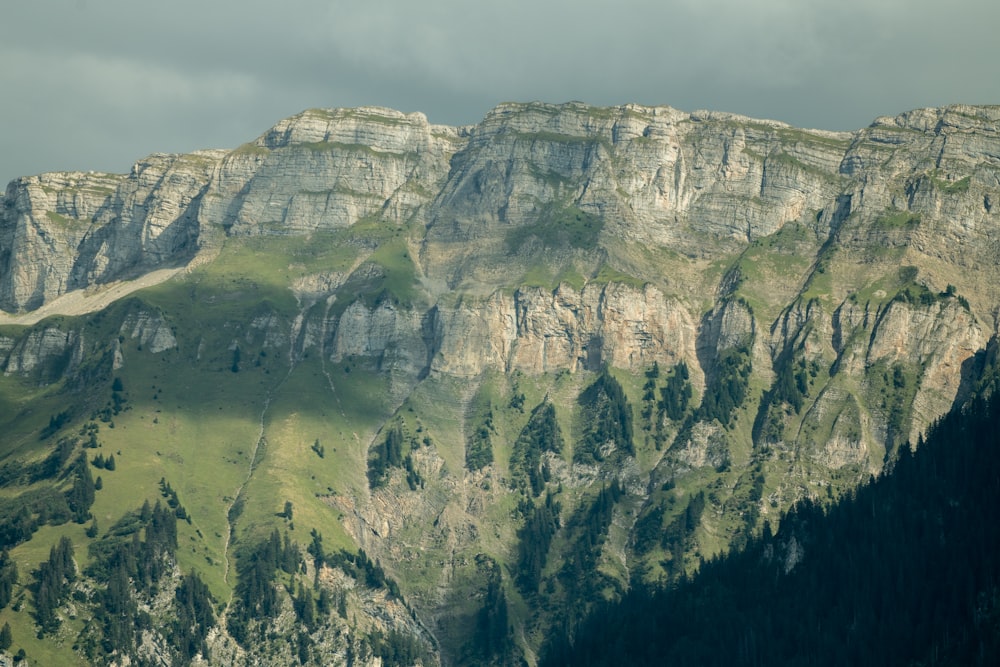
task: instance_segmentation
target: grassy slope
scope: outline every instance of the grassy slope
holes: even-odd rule
[[[363,498],[368,492],[365,474],[369,446],[397,409],[407,428],[429,438],[443,466],[440,477],[427,480],[427,503],[440,510],[449,505],[445,523],[473,522],[480,538],[453,556],[471,563],[480,551],[497,559],[509,581],[514,558],[516,497],[504,492],[511,447],[532,409],[547,395],[555,404],[567,446],[562,458],[568,463],[581,426],[576,397],[595,377],[587,372],[533,377],[490,374],[472,381],[431,376],[397,407],[388,378],[354,359],[335,364],[315,345],[293,360],[287,335],[296,317],[310,306],[298,303],[286,285],[317,272],[347,272],[367,260],[380,267],[380,278],[347,284],[330,311],[335,314],[357,297],[372,303],[386,293],[404,307],[420,302],[416,269],[407,252],[407,229],[384,228],[371,219],[352,228],[305,238],[240,239],[229,243],[212,264],[138,294],[130,304],[89,320],[89,340],[113,341],[120,318],[131,307],[165,314],[179,347],[154,355],[130,338],[123,339],[124,366],[117,374],[124,383],[129,409],[114,418],[115,428],[100,425],[101,454],[115,453],[118,468],[115,472],[95,471],[105,481],[92,511],[105,530],[125,511],[159,498],[158,480],[170,482],[193,521],[180,524],[180,566],[198,569],[219,600],[228,600],[234,577],[226,577],[227,513],[250,471],[251,459],[260,434],[265,442],[247,486],[234,547],[279,525],[304,544],[312,527],[322,531],[327,549],[357,548],[343,524],[336,496]],[[818,298],[827,314],[852,292],[860,303],[884,304],[902,287],[897,272],[874,255],[857,264],[834,252],[819,272],[811,259],[821,248],[811,231],[792,224],[772,236],[757,240],[743,252],[709,261],[609,242],[610,253],[590,272],[590,279],[642,285],[641,275],[702,313],[712,306],[708,295],[734,266],[744,278],[737,291],[753,308],[759,326],[769,326],[795,298]],[[654,489],[650,502],[668,501],[665,524],[682,512],[689,497],[703,489],[708,497],[704,521],[697,533],[699,556],[723,552],[742,520],[727,508],[729,498],[746,492],[746,467],[752,458],[750,429],[767,382],[754,374],[746,402],[726,436],[732,463],[730,470],[699,469],[679,476],[673,489]],[[68,401],[80,403],[66,432],[76,429],[110,397],[110,375],[81,394],[8,377],[0,378],[0,458],[42,456],[37,434]],[[411,523],[396,538],[404,558],[385,566],[401,580],[403,591],[433,608],[442,578],[439,533]],[[494,410],[494,467],[471,481],[487,503],[471,514],[450,496],[463,476],[466,441],[488,404]],[[86,565],[84,526],[69,524],[41,529],[34,539],[14,550],[23,583],[62,535],[73,537],[80,566]],[[794,452],[766,460],[764,498],[784,492],[787,475],[822,483],[831,473]],[[10,619],[17,641],[33,658],[57,662],[65,657],[76,625],[68,622],[63,644],[32,640],[28,603],[21,612],[0,611],[0,621]],[[644,438],[640,415],[643,378],[615,371],[633,405],[638,463],[644,474],[665,456]],[[563,278],[578,287],[584,280],[575,262],[537,269],[538,281],[552,287]],[[618,508],[612,534],[622,542],[642,508],[641,498],[627,498]],[[567,485],[560,497],[567,518],[580,501],[594,497],[600,481],[588,486]],[[624,581],[634,563],[606,550],[600,568]],[[509,586],[513,622],[530,620],[536,611]],[[456,618],[474,616],[479,602],[465,594],[451,601]],[[813,391],[799,415],[790,419],[786,432],[797,432],[819,391]],[[466,566],[448,584],[478,586],[474,572]],[[508,405],[515,387],[525,394],[524,413]],[[271,318],[280,337],[249,324]],[[277,516],[287,500],[294,506],[293,521]],[[837,385],[854,393],[864,389],[839,376]],[[569,546],[557,535],[550,555],[557,556]],[[457,632],[441,639],[459,647],[464,638]],[[832,429],[832,417],[819,425],[818,438]],[[560,566],[554,556],[544,571],[551,576]],[[325,448],[321,458],[310,447],[317,439]],[[645,560],[652,565],[664,554],[654,550]],[[234,373],[234,342],[241,352]],[[397,475],[394,490],[406,487]],[[829,378],[825,368],[816,386]],[[853,477],[835,481],[848,487]]]

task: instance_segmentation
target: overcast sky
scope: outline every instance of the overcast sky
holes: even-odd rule
[[[71,170],[127,171],[134,161],[150,153],[237,146],[258,136],[276,121],[310,107],[377,105],[424,113],[435,123],[477,123],[493,105],[503,101],[582,101],[603,106],[630,102],[679,108],[724,110],[821,129],[858,129],[880,115],[951,103],[1000,104],[1000,3],[995,0],[664,0],[506,0],[487,3],[464,0],[155,0],[9,0],[0,15],[0,182],[44,171]]]

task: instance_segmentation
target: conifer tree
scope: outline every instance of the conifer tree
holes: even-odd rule
[[[73,520],[77,523],[83,524],[90,516],[90,509],[95,499],[96,486],[85,455],[81,454],[75,466],[75,472],[73,486],[66,494],[67,502],[73,514]]]
[[[0,609],[5,608],[10,602],[12,596],[13,586],[17,583],[18,575],[16,564],[10,556],[9,551],[5,548],[0,555]]]

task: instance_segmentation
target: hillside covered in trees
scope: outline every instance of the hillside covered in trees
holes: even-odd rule
[[[763,534],[740,551],[704,564],[697,575],[663,591],[639,586],[617,603],[606,605],[568,633],[550,642],[543,665],[654,665],[673,664],[721,665],[993,665],[1000,659],[1000,436],[1000,397],[995,393],[941,419],[916,448],[902,447],[898,459],[885,473],[830,507],[802,502],[785,515],[776,534],[766,524]]]

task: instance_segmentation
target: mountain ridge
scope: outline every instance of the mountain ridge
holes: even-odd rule
[[[800,170],[829,171],[850,175],[864,168],[870,152],[863,139],[873,146],[906,145],[904,132],[968,131],[977,117],[980,131],[988,127],[994,107],[955,106],[917,110],[875,120],[870,127],[851,133],[800,130],[776,121],[762,121],[719,112],[682,113],[669,107],[620,106],[600,109],[576,103],[559,105],[506,103],[493,109],[479,126],[454,127],[430,125],[421,114],[405,114],[375,107],[306,111],[276,124],[253,142],[231,151],[215,150],[176,155],[154,154],[136,164],[129,176],[75,172],[46,174],[12,180],[4,199],[8,251],[31,252],[30,226],[43,231],[51,244],[63,239],[71,256],[89,244],[79,245],[104,229],[108,246],[118,243],[120,252],[105,251],[102,266],[88,266],[100,257],[82,255],[72,267],[46,267],[45,278],[58,284],[46,287],[44,280],[8,257],[3,267],[4,307],[8,312],[33,308],[69,288],[82,288],[112,279],[126,270],[158,265],[166,259],[183,260],[187,244],[215,224],[233,233],[262,233],[269,209],[280,205],[284,218],[305,220],[303,229],[292,223],[286,231],[301,232],[312,226],[351,224],[374,210],[358,202],[365,197],[378,198],[381,206],[395,221],[430,198],[417,192],[427,184],[409,181],[386,164],[377,184],[372,176],[350,186],[349,153],[367,151],[397,158],[416,152],[444,157],[464,138],[467,148],[490,144],[501,134],[521,134],[540,144],[594,143],[588,150],[631,141],[676,139],[679,124],[742,124],[748,127],[723,140],[718,168],[723,179],[764,168],[751,162],[762,155],[746,148],[747,130],[779,133],[809,143],[798,157],[791,148],[773,156],[776,170],[797,160]],[[274,181],[265,168],[252,187],[270,200],[264,205],[253,192],[239,193],[240,188],[250,187],[246,174],[261,168],[267,152],[295,145],[307,147],[289,163],[276,168],[317,174],[321,182],[313,190],[307,182],[286,193],[267,184]],[[325,145],[335,155],[329,169],[317,171],[307,158]],[[73,227],[72,221],[86,222],[85,239],[62,235],[55,222]],[[797,218],[803,203],[785,202],[784,221]],[[254,217],[254,223],[243,232],[239,214]],[[543,186],[570,176],[555,171]],[[935,161],[940,162],[949,155],[944,140]],[[734,219],[723,234],[740,235]],[[508,222],[515,220],[508,207],[498,207]],[[766,191],[763,175],[750,174],[759,180],[759,195]],[[317,195],[324,195],[323,212],[315,211]],[[747,218],[745,232],[752,238],[754,221]],[[437,197],[443,205],[453,196],[444,191]],[[193,218],[185,219],[181,212],[194,205]],[[773,232],[777,223],[770,223],[757,231]],[[46,265],[37,248],[31,259]],[[834,156],[824,156],[820,151],[831,148],[834,143]],[[415,192],[398,191],[405,181]],[[19,223],[13,218],[26,215],[33,220]],[[144,240],[126,238],[137,233],[146,235]],[[690,203],[675,195],[676,206]],[[761,214],[751,206],[748,218]],[[165,175],[172,188],[161,188]],[[623,159],[639,162],[638,157],[625,155]],[[125,190],[111,198],[120,184]],[[163,231],[178,228],[161,239]],[[137,203],[141,192],[148,201]],[[381,162],[372,159],[369,170]],[[771,198],[783,201],[778,191]]]
[[[0,326],[0,398],[7,437],[0,461],[24,471],[53,451],[86,452],[91,441],[117,457],[91,512],[105,526],[116,525],[124,508],[180,497],[185,510],[172,567],[202,575],[234,626],[216,628],[205,646],[217,658],[347,661],[348,653],[373,661],[391,634],[409,659],[445,663],[532,661],[548,630],[575,622],[595,600],[620,596],[633,580],[672,581],[696,569],[701,559],[740,544],[798,499],[831,500],[883,469],[932,422],[971,395],[991,353],[1000,301],[995,202],[1000,195],[1000,107],[952,106],[883,117],[855,133],[813,132],[727,114],[625,105],[608,108],[532,103],[500,105],[475,127],[434,126],[422,116],[372,108],[304,111],[235,150],[149,156],[124,176],[75,173],[24,177],[8,185],[0,228],[0,304],[11,313]],[[24,577],[43,560],[32,555],[63,534],[82,545],[108,543],[71,523],[44,525],[12,551]],[[247,599],[247,580],[246,557],[273,564],[277,598]],[[332,614],[301,625],[322,591],[346,604],[355,621]],[[54,483],[19,473],[4,492],[14,505]],[[129,656],[167,655],[166,636],[135,644]],[[265,546],[276,528],[300,546],[298,565],[292,549]],[[25,613],[2,611],[22,637],[31,624]],[[269,629],[298,636],[297,648],[267,639]],[[377,599],[394,601],[390,617],[379,616]],[[275,617],[245,615],[263,603]],[[63,627],[86,636],[65,611]],[[160,479],[176,496],[151,493]],[[76,475],[65,457],[62,480]]]

